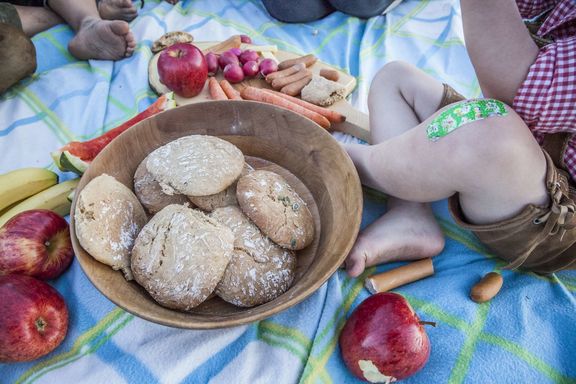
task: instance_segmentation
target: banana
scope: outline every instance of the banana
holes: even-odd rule
[[[52,171],[42,168],[23,168],[0,175],[0,211],[13,204],[29,197],[58,183],[58,175]]]
[[[0,216],[0,227],[4,225],[9,219],[21,212],[34,209],[48,209],[53,211],[62,216],[66,216],[70,213],[71,203],[68,198],[70,194],[76,187],[80,179],[76,178],[53,186],[40,192],[36,195],[32,196],[18,204]]]

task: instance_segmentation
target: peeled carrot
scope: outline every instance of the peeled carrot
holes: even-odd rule
[[[263,89],[265,92],[276,95],[293,103],[308,109],[321,115],[328,119],[331,122],[336,123],[340,123],[346,121],[346,116],[343,115],[336,111],[321,107],[292,96],[283,93],[268,89]]]
[[[330,121],[325,117],[311,110],[279,96],[277,91],[273,93],[253,87],[246,87],[241,91],[241,95],[244,99],[262,102],[275,105],[289,110],[308,118],[324,128],[328,130],[330,127]]]
[[[210,95],[213,100],[228,100],[228,98],[226,94],[219,83],[218,82],[214,77],[210,77],[208,81],[209,81],[209,91]]]
[[[222,80],[221,82],[220,80],[220,85],[227,97],[231,100],[242,100],[242,98],[239,91],[238,91],[226,80]]]

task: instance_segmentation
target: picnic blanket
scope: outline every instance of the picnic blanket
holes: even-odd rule
[[[118,61],[76,61],[65,49],[74,32],[67,25],[59,25],[34,37],[39,63],[36,75],[24,80],[0,97],[0,173],[31,165],[55,169],[48,154],[70,140],[83,140],[102,134],[145,108],[157,98],[148,86],[147,73],[151,42],[167,31],[182,30],[192,33],[197,41],[220,40],[239,33],[250,35],[256,44],[275,44],[281,49],[302,54],[311,53],[357,77],[358,85],[350,100],[359,109],[367,112],[366,102],[370,81],[380,67],[390,61],[400,59],[413,63],[441,81],[448,82],[467,97],[480,97],[480,90],[463,44],[459,2],[454,0],[407,0],[388,15],[362,20],[337,12],[321,20],[303,25],[283,24],[272,19],[258,0],[181,1],[176,7],[158,0],[147,0],[131,26],[139,44],[133,57]],[[359,383],[347,370],[341,358],[338,343],[339,332],[353,309],[369,295],[363,286],[363,278],[351,279],[341,270],[305,301],[275,316],[253,324],[227,329],[200,331],[176,329],[145,321],[115,306],[92,286],[76,261],[62,277],[50,282],[65,298],[70,310],[70,327],[65,341],[54,352],[34,362],[0,365],[0,383],[271,383]],[[446,201],[434,203],[434,211],[447,238],[446,249],[434,259],[436,275],[394,290],[406,296],[421,318],[438,323],[436,328],[427,328],[432,348],[429,363],[406,383],[576,383],[576,274],[574,270],[545,277],[517,271],[503,271],[504,288],[493,301],[479,305],[467,298],[471,286],[488,271],[500,271],[504,264],[484,249],[470,233],[457,227],[448,215]],[[385,200],[366,191],[362,226],[366,226],[385,211]],[[364,276],[401,265],[397,263],[369,269]],[[343,134],[334,135],[340,140],[354,140]],[[74,175],[61,173],[61,181]]]

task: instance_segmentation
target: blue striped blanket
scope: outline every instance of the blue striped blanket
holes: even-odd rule
[[[197,41],[223,40],[233,34],[247,34],[258,44],[276,44],[280,49],[301,54],[314,53],[322,60],[343,69],[357,77],[358,85],[350,100],[356,108],[367,112],[366,101],[371,78],[383,64],[396,59],[407,60],[471,98],[481,94],[463,43],[459,2],[454,0],[407,0],[386,16],[362,20],[336,12],[324,19],[304,25],[283,24],[272,19],[258,0],[185,0],[174,6],[159,0],[147,0],[131,27],[139,43],[134,56],[120,61],[76,61],[65,49],[74,32],[66,25],[56,26],[34,37],[39,63],[38,71],[0,97],[0,173],[28,165],[54,169],[49,153],[71,140],[83,140],[98,136],[146,108],[157,98],[148,85],[147,72],[151,43],[166,31],[183,30],[192,33]],[[363,279],[350,279],[340,270],[304,302],[268,319],[253,324],[221,330],[195,331],[169,328],[140,319],[115,306],[92,286],[76,261],[62,277],[51,282],[65,298],[70,310],[70,328],[65,340],[53,353],[30,363],[0,364],[0,383],[140,383],[357,383],[345,367],[339,353],[338,334],[350,312],[369,295],[363,286]],[[487,252],[470,233],[457,227],[448,214],[445,200],[434,205],[434,211],[448,240],[444,251],[434,259],[436,275],[395,290],[405,296],[423,319],[436,322],[438,327],[427,329],[432,347],[429,363],[406,383],[576,383],[576,271],[562,272],[547,278],[524,272],[502,271],[506,285],[493,301],[478,306],[467,297],[471,286],[485,273],[502,268],[504,264]],[[369,224],[385,211],[385,200],[366,192],[362,226]],[[393,264],[370,269],[367,274],[379,272],[401,265]],[[74,177],[60,172],[62,180]],[[338,140],[352,140],[339,133]]]

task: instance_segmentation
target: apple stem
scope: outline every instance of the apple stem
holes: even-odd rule
[[[429,325],[435,327],[436,327],[436,322],[423,321],[419,321],[420,324],[423,325]]]
[[[180,57],[184,56],[184,52],[182,50],[178,49],[179,50],[170,51],[169,53],[171,57],[178,58],[182,58]]]
[[[37,329],[40,333],[44,333],[47,323],[42,317],[40,317],[36,319],[35,324]]]

